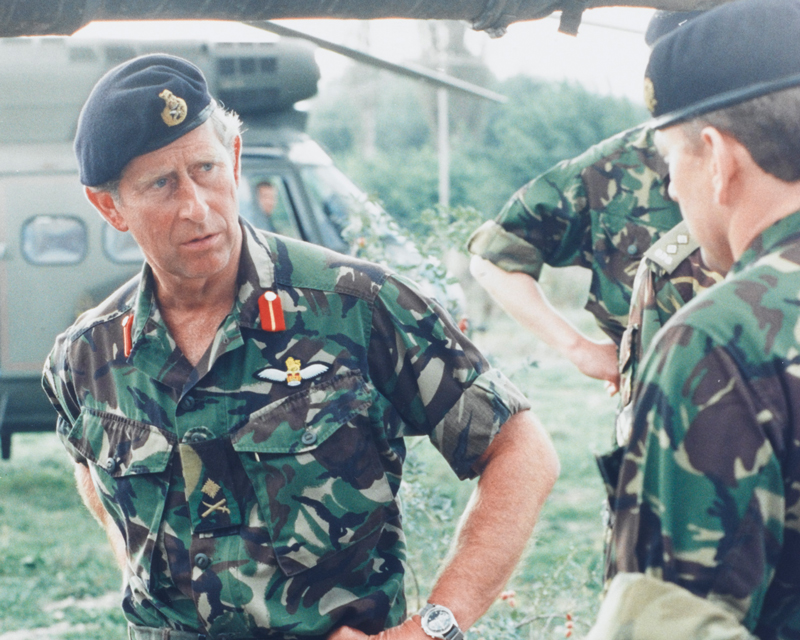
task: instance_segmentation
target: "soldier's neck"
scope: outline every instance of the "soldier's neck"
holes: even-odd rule
[[[237,293],[238,263],[231,273],[227,273],[221,278],[210,279],[204,282],[192,281],[176,287],[173,283],[157,283],[156,295],[161,315],[171,335],[182,352],[192,365],[196,366],[210,346],[220,325],[230,312]]]

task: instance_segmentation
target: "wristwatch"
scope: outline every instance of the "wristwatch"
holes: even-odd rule
[[[445,606],[428,603],[418,612],[421,617],[421,625],[422,629],[428,636],[445,640],[464,640],[464,635],[459,627],[451,610]]]

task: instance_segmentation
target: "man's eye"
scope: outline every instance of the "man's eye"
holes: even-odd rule
[[[166,187],[168,182],[167,178],[163,178],[156,180],[153,184],[154,188],[160,189]]]
[[[201,165],[201,169],[206,172],[211,171],[214,167],[214,163],[209,162]]]

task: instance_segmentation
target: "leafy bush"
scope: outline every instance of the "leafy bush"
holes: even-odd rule
[[[521,75],[490,87],[509,97],[507,105],[491,104],[476,99],[452,98],[450,107],[451,203],[454,207],[471,207],[481,212],[481,220],[494,216],[515,190],[559,161],[576,156],[590,146],[647,118],[646,111],[628,100],[592,94],[578,84],[545,82]],[[366,92],[362,69],[355,69],[333,89],[317,99],[309,121],[309,132],[328,148],[338,165],[388,210],[405,227],[421,233],[423,213],[438,204],[438,164],[435,128],[435,92],[414,82],[378,73]]]

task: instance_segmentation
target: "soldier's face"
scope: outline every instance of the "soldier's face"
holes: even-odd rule
[[[276,202],[276,191],[274,186],[270,185],[259,185],[257,192],[257,197],[260,208],[265,214],[269,215],[273,213]]]
[[[670,197],[679,204],[682,214],[692,234],[701,245],[701,251],[704,261],[715,270],[725,273],[733,263],[732,255],[728,239],[728,227],[727,222],[714,197],[713,180],[713,159],[709,148],[700,140],[690,139],[680,126],[673,126],[656,132],[655,139],[656,148],[668,164],[670,177],[669,192]]]
[[[103,214],[118,230],[130,232],[139,244],[157,278],[168,277],[177,279],[208,278],[236,267],[231,262],[238,260],[242,237],[238,219],[237,189],[238,185],[240,142],[237,138],[234,156],[221,143],[210,122],[207,122],[165,147],[135,158],[126,166],[121,179],[118,198],[113,203],[110,215]]]

